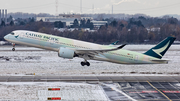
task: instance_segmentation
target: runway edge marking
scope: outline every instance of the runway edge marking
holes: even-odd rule
[[[162,92],[154,86],[148,81],[146,82],[150,85],[160,93],[164,96],[165,96],[168,100],[173,101],[168,97]]]

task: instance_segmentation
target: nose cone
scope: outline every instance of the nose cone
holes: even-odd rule
[[[8,35],[7,35],[3,37],[5,38],[3,39],[7,40],[8,39]]]

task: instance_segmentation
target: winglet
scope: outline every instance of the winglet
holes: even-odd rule
[[[116,49],[120,49],[124,47],[125,46],[127,45],[125,44],[124,44],[120,46]]]
[[[109,45],[115,45],[120,41],[118,40],[114,42]]]

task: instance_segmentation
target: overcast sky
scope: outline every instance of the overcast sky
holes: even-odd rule
[[[139,13],[146,14],[152,16],[160,16],[168,14],[179,14],[180,16],[180,0],[82,0],[82,9],[82,13],[93,13],[93,11],[92,9],[94,4],[94,13],[112,13],[112,4],[113,6],[113,13],[117,13],[134,14]],[[1,9],[7,9],[9,13],[10,12],[17,12],[36,13],[49,13],[55,15],[56,13],[56,0],[0,0],[0,5]],[[58,13],[80,13],[80,2],[81,0],[58,0]]]

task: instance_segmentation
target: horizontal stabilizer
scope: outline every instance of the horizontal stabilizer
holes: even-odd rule
[[[151,60],[151,61],[159,63],[163,63],[167,64],[169,60]]]

